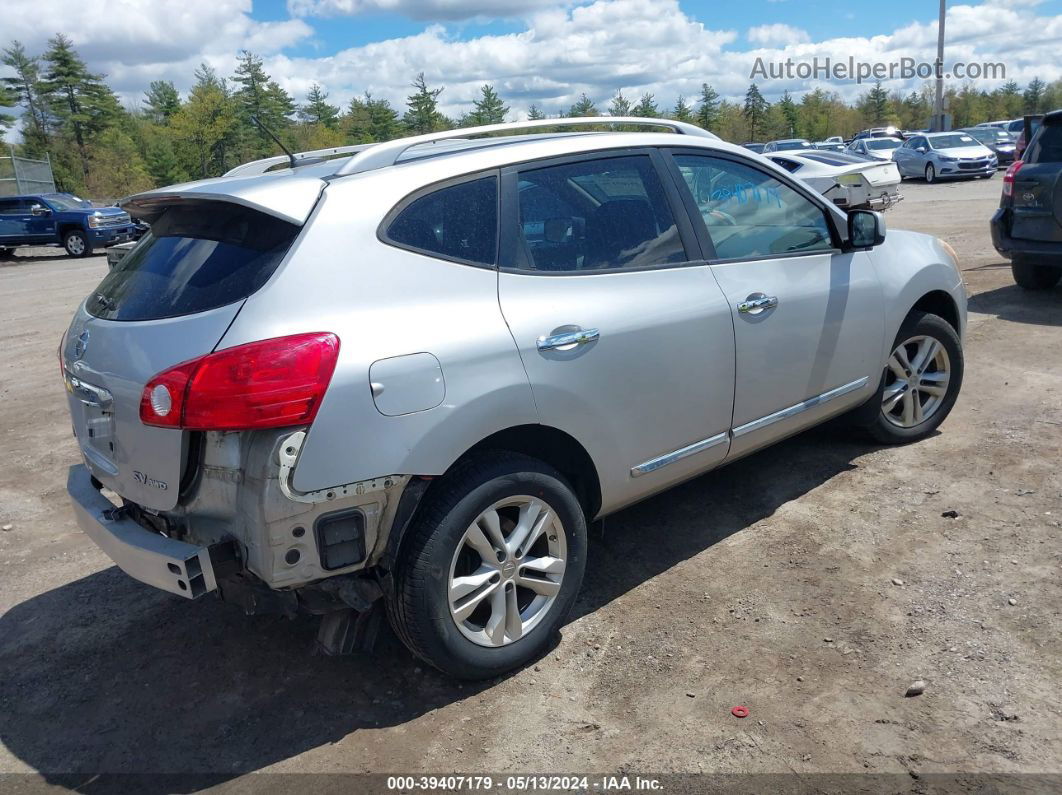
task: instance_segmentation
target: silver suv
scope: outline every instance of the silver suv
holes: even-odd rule
[[[384,610],[410,651],[449,674],[471,678],[499,675],[540,655],[564,621],[584,577],[588,522],[843,413],[881,442],[908,442],[929,435],[949,414],[962,382],[965,293],[951,248],[926,235],[886,231],[880,214],[843,211],[767,160],[682,122],[608,118],[506,124],[258,161],[218,178],[142,193],[122,203],[152,228],[78,309],[61,346],[62,368],[84,464],[71,468],[68,487],[80,526],[129,576],[191,600],[212,592],[249,610],[321,614],[320,644],[334,654],[367,644]],[[619,122],[629,131],[600,131]]]

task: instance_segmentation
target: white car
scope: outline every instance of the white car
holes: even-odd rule
[[[897,138],[889,137],[876,137],[874,138],[864,138],[853,141],[847,149],[848,153],[870,159],[879,160],[891,160],[896,149],[903,145],[903,141]]]
[[[887,209],[902,199],[898,189],[901,179],[896,163],[875,161],[841,153],[807,150],[785,154],[769,153],[764,156],[802,180],[842,209]]]

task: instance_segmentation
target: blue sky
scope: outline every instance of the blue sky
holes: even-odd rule
[[[4,0],[4,39],[20,39],[30,52],[41,52],[55,31],[69,35],[92,69],[103,73],[125,102],[135,105],[152,79],[170,80],[186,93],[199,63],[207,63],[224,76],[231,76],[239,50],[249,49],[263,56],[267,71],[300,103],[314,82],[322,85],[336,105],[368,90],[402,108],[413,76],[423,71],[430,85],[443,86],[442,111],[455,117],[465,111],[484,83],[493,83],[519,118],[532,102],[550,114],[566,109],[584,92],[603,107],[618,90],[630,97],[652,92],[661,106],[671,107],[678,96],[696,97],[703,82],[713,85],[724,97],[737,99],[745,93],[755,60],[808,62],[813,58],[891,63],[905,57],[930,62],[935,54],[937,0],[825,0],[743,0],[734,3],[703,0],[108,0],[106,14],[84,0]],[[948,0],[948,60],[1003,63],[1007,77],[1023,84],[1036,77],[1062,80],[1062,0]],[[847,80],[796,77],[761,82],[761,89],[768,98],[822,88],[850,100],[869,87]],[[885,81],[887,89],[904,92],[925,88],[925,81],[899,77]],[[980,86],[991,89],[1001,80],[982,80]]]

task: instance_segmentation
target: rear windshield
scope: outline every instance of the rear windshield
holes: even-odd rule
[[[1033,139],[1023,159],[1030,163],[1057,163],[1062,162],[1062,123],[1050,123],[1042,126]]]
[[[269,279],[299,231],[299,227],[250,209],[225,203],[208,201],[184,203],[164,209],[152,222],[150,230],[104,279],[86,302],[87,311],[98,318],[123,321],[151,320],[198,313],[242,300],[256,291]]]

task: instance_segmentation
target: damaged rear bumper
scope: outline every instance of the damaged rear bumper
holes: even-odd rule
[[[144,583],[189,599],[194,599],[218,589],[209,549],[169,538],[146,529],[120,511],[94,486],[89,472],[84,465],[75,465],[69,469],[67,488],[79,527],[128,575]]]

